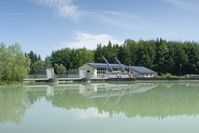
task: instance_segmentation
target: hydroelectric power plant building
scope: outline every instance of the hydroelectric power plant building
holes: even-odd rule
[[[123,64],[122,65],[116,57],[118,64],[109,64],[107,60],[105,59],[104,59],[106,63],[87,63],[79,67],[79,76],[80,78],[93,79],[97,79],[102,78],[100,79],[113,78],[152,78],[157,76],[157,73],[154,71],[143,66],[127,66]]]

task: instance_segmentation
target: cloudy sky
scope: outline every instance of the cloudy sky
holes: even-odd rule
[[[121,44],[124,40],[128,38],[136,40],[143,39],[156,39],[158,36],[168,40],[179,40],[183,41],[188,40],[193,41],[199,41],[199,0],[0,0],[0,42],[11,44],[16,42],[20,43],[24,51],[28,52],[28,51],[32,50],[44,57],[50,54],[52,50],[67,47],[74,48],[85,47],[90,49],[94,49],[98,43],[106,44],[110,40],[115,43]]]

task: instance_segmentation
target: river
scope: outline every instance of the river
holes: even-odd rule
[[[20,85],[0,86],[0,133],[189,133],[198,133],[199,129],[198,125],[199,121],[199,83],[130,83],[104,83],[82,84],[73,84],[29,85]]]

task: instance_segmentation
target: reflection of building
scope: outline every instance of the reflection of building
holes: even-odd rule
[[[88,84],[84,85],[80,84],[75,86],[76,91],[72,90],[72,86],[70,87],[65,87],[71,90],[70,91],[66,91],[62,93],[57,93],[53,98],[53,102],[55,106],[67,109],[80,109],[97,108],[99,112],[103,111],[111,114],[116,113],[124,113],[128,117],[133,117],[137,116],[146,117],[151,117],[164,118],[168,116],[187,115],[199,115],[199,100],[198,96],[199,92],[198,85],[197,83],[192,86],[185,84],[179,84],[172,83],[168,85],[168,83],[145,83],[123,84],[104,84]],[[81,90],[83,91],[78,91],[78,85]],[[62,104],[60,104],[60,101],[63,101]]]
[[[158,85],[157,84],[149,83],[141,83],[143,84],[137,83],[139,84],[118,84],[120,85],[114,84],[89,84],[91,85],[84,87],[86,88],[90,88],[83,92],[82,95],[92,99],[95,98],[101,98],[116,97],[120,97],[128,94],[139,93],[145,92],[154,88]]]
[[[124,68],[126,71],[126,78],[129,77],[129,74],[133,74],[136,77],[144,78],[148,78],[157,76],[157,73],[145,67],[141,66],[128,66],[121,64],[109,64],[109,66],[108,65],[104,63],[87,63],[79,67],[79,77],[82,78],[88,78],[86,79],[95,78],[109,78],[111,75],[113,78],[115,74],[115,78],[120,77],[121,77],[122,73],[122,70],[120,69]],[[109,68],[110,67],[111,67],[113,71],[110,76],[109,69]],[[124,75],[124,72],[123,73]]]
[[[55,93],[59,91],[69,91],[70,93],[74,93],[83,95],[84,97],[91,98],[103,98],[107,97],[118,96],[135,93],[140,93],[145,92],[157,86],[157,84],[149,83],[145,83],[127,84],[117,84],[101,83],[95,84],[85,84],[87,85],[81,84],[72,84],[58,85],[55,87],[54,87],[47,85],[33,85],[25,86],[27,92],[37,92],[35,91],[42,92],[46,92],[46,96],[48,97],[50,96],[54,96]]]

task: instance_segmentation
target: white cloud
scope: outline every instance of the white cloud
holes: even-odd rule
[[[104,45],[108,44],[109,40],[110,41],[115,44],[122,44],[123,42],[119,40],[118,40],[111,36],[106,34],[92,34],[81,32],[77,32],[75,35],[74,41],[68,42],[62,42],[61,45],[62,49],[63,47],[76,48],[82,48],[84,47],[88,49],[95,49],[97,46],[97,44],[101,44]]]
[[[77,18],[79,14],[78,13],[78,6],[74,4],[72,0],[32,0],[35,2],[41,5],[49,8],[53,10],[54,10],[54,12],[63,17],[75,19]]]
[[[129,14],[127,13],[114,11],[106,10],[84,10],[79,9],[79,7],[78,6],[74,4],[73,0],[30,0],[37,3],[40,5],[47,7],[51,9],[57,14],[62,17],[74,19],[73,20],[83,19],[90,20],[94,20],[98,23],[100,23],[106,25],[120,27],[130,29],[137,29],[141,27],[143,21],[142,18],[136,15]]]

